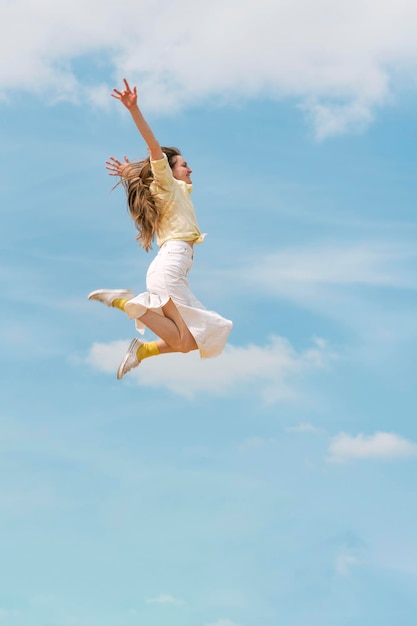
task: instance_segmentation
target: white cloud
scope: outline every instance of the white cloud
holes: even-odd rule
[[[214,359],[201,360],[197,352],[186,354],[169,354],[147,359],[138,368],[128,373],[125,380],[148,387],[164,387],[177,394],[190,399],[199,393],[204,392],[219,396],[231,395],[237,391],[241,394],[248,392],[257,393],[266,404],[284,400],[294,400],[300,397],[296,384],[299,378],[325,366],[332,357],[323,339],[314,339],[312,346],[301,352],[297,352],[285,338],[273,337],[268,345],[263,347],[252,345],[245,347],[236,347],[229,344],[221,356]],[[118,341],[106,344],[97,343],[93,345],[87,358],[87,363],[99,371],[115,374],[119,363],[128,345],[127,341]]]
[[[367,127],[373,119],[372,107],[368,104],[359,100],[352,101],[345,103],[335,103],[311,99],[305,103],[300,107],[306,114],[312,123],[316,130],[316,135],[318,139],[324,139],[329,136],[341,134],[353,131],[360,131]]]
[[[414,79],[417,62],[416,30],[417,8],[415,0],[341,0],[333,5],[326,0],[294,0],[290,3],[283,0],[213,0],[201,19],[202,3],[194,0],[183,0],[181,6],[168,0],[160,0],[157,12],[152,0],[125,0],[121,6],[107,0],[37,0],[21,0],[0,5],[0,95],[15,89],[27,89],[54,99],[98,101],[102,99],[103,83],[128,76],[139,85],[147,106],[166,110],[192,105],[208,99],[221,102],[259,97],[295,97],[311,119],[320,138],[362,127],[372,119],[375,109],[390,100],[393,77],[400,76],[410,85]],[[83,60],[87,60],[89,71],[83,75]]]
[[[97,370],[108,373],[112,373],[116,372],[121,361],[129,345],[129,341],[119,340],[107,343],[94,343],[86,359],[87,363]]]
[[[414,457],[417,456],[417,444],[393,433],[379,432],[373,435],[367,436],[360,434],[354,437],[345,433],[340,433],[331,440],[328,451],[329,455],[327,460],[330,462],[341,463],[356,459],[388,459]]]
[[[152,598],[145,599],[148,604],[154,604],[169,605],[180,606],[184,604],[184,602],[183,601],[176,598],[169,594],[161,594],[156,597]]]

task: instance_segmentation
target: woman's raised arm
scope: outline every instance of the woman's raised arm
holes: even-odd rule
[[[128,109],[136,126],[148,147],[151,160],[159,160],[163,158],[161,147],[152,130],[139,109],[137,102],[137,90],[135,85],[132,91],[126,79],[123,79],[125,87],[124,91],[120,91],[115,88],[111,96],[121,101],[124,106]]]

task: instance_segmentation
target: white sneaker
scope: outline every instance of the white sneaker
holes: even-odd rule
[[[112,302],[116,299],[124,299],[129,300],[134,297],[134,292],[131,290],[123,289],[111,290],[107,290],[103,289],[91,292],[88,296],[88,300],[96,300],[105,304],[110,307],[112,306]]]
[[[138,366],[141,361],[139,361],[136,355],[138,348],[144,343],[140,340],[136,338],[132,340],[132,341],[118,369],[117,375],[117,379],[121,380],[124,375],[132,369]]]

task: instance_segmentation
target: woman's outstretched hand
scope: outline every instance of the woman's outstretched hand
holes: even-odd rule
[[[115,157],[111,156],[107,162],[106,160],[106,168],[110,176],[118,176],[122,177],[125,169],[131,163],[125,155],[124,158],[124,162],[122,162]]]
[[[126,79],[123,79],[125,87],[124,91],[120,91],[115,88],[111,96],[121,101],[124,106],[128,109],[137,128],[148,147],[151,160],[159,160],[163,158],[163,154],[159,143],[153,132],[139,108],[137,102],[137,91],[135,86],[132,91]],[[117,160],[109,164],[113,166],[118,165]],[[111,172],[115,170],[115,167],[107,167]],[[120,175],[117,167],[117,171],[110,175]]]
[[[128,109],[130,109],[137,104],[137,90],[135,85],[132,91],[126,79],[122,79],[125,85],[125,89],[122,91],[116,90],[118,89],[113,89],[111,96],[121,101],[124,106]]]

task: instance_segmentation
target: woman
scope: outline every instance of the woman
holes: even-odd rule
[[[156,341],[144,343],[135,337],[118,369],[117,378],[121,379],[125,374],[147,357],[174,352],[187,352],[198,349],[202,358],[214,357],[222,352],[232,326],[232,322],[205,308],[189,289],[187,275],[192,266],[194,246],[203,242],[205,235],[200,233],[190,195],[192,187],[190,175],[192,171],[178,150],[174,148],[162,148],[138,107],[136,86],[132,91],[124,78],[125,89],[121,91],[114,89],[113,97],[119,100],[129,111],[136,126],[148,147],[150,157],[138,163],[130,163],[126,157],[124,163],[113,157],[105,163],[110,175],[120,176],[127,193],[129,211],[139,232],[137,238],[146,251],[150,249],[154,237],[160,250],[148,269],[146,280],[147,291],[136,296],[129,290],[98,290],[89,294],[88,298],[122,310],[132,319],[136,319],[136,327],[142,334],[146,326],[160,338]]]

